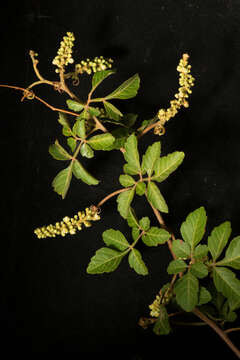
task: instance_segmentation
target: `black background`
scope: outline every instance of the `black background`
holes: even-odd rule
[[[86,274],[85,270],[90,258],[102,244],[101,233],[108,228],[120,229],[127,237],[130,230],[117,212],[115,200],[109,201],[103,209],[101,221],[73,237],[39,240],[35,238],[32,231],[37,226],[55,222],[66,215],[72,215],[120,187],[118,180],[123,162],[122,153],[115,151],[110,153],[98,152],[95,158],[85,162],[87,167],[102,183],[97,187],[90,187],[73,179],[67,198],[63,201],[51,188],[51,181],[64,165],[48,156],[48,146],[57,138],[61,140],[61,129],[57,121],[57,114],[38,102],[27,100],[20,102],[22,94],[14,90],[0,89],[1,103],[1,279],[1,351],[16,352],[25,356],[41,354],[57,355],[72,353],[90,355],[94,352],[103,352],[107,359],[123,353],[126,359],[150,359],[149,351],[156,351],[156,358],[168,355],[192,356],[198,354],[210,359],[219,349],[223,358],[234,358],[231,352],[212,330],[205,328],[178,328],[169,336],[157,337],[149,330],[144,330],[137,325],[140,316],[148,316],[148,308],[159,289],[169,279],[165,270],[170,258],[167,247],[151,248],[139,246],[151,275],[142,278],[130,269],[124,260],[118,270],[112,274],[98,276]],[[141,87],[137,97],[128,101],[114,102],[124,111],[139,113],[140,121],[151,117],[161,107],[167,107],[178,87],[176,67],[182,54],[188,51],[196,83],[190,102],[190,108],[182,110],[167,126],[167,134],[161,138],[163,155],[179,149],[187,154],[184,163],[161,187],[170,209],[165,219],[178,236],[180,224],[188,213],[201,205],[205,206],[208,216],[207,232],[225,220],[232,220],[233,236],[239,234],[240,146],[239,142],[240,118],[239,102],[240,58],[240,1],[219,1],[162,1],[158,0],[138,1],[77,1],[26,1],[1,5],[1,83],[25,87],[36,80],[27,51],[32,49],[39,53],[39,69],[45,78],[56,79],[52,62],[62,36],[68,31],[74,32],[76,38],[74,56],[75,60],[102,55],[112,57],[119,72],[106,82],[110,91],[138,71],[141,78]],[[55,93],[52,89],[44,85],[35,89],[35,93],[53,105],[65,108],[66,96]],[[156,226],[150,208],[139,198],[135,203],[138,216],[149,215]],[[141,151],[158,138],[149,133],[140,143]],[[86,94],[91,84],[86,76],[79,89],[79,94]],[[233,333],[231,337],[236,344],[240,345],[239,333]],[[192,344],[195,350],[189,350]]]

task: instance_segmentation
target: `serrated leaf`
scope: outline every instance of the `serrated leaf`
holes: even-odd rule
[[[130,245],[123,234],[118,230],[110,229],[107,230],[102,233],[103,240],[107,246],[113,247],[117,250],[123,251],[127,249]]]
[[[64,199],[66,195],[69,188],[72,176],[72,161],[69,166],[65,169],[59,172],[52,182],[52,186],[53,186],[55,192],[62,196],[63,200]]]
[[[118,210],[121,216],[126,219],[128,215],[130,206],[134,196],[135,191],[134,186],[133,188],[119,194],[117,198],[118,208]]]
[[[198,303],[199,284],[198,279],[189,272],[188,273],[184,275],[179,279],[177,281],[174,286],[174,291],[176,295],[176,300],[179,305],[187,312],[189,312],[193,310]]]
[[[240,280],[237,279],[235,274],[230,270],[228,268],[220,267],[214,267],[213,270],[213,280],[216,287],[219,292],[220,292],[228,299],[230,308],[232,311],[238,309],[240,306]]]
[[[112,119],[118,122],[119,120],[120,122],[121,118],[123,115],[119,109],[118,109],[112,104],[109,102],[105,101],[103,102],[105,110],[107,114],[110,118],[111,119]]]
[[[148,183],[147,190],[147,197],[151,204],[156,208],[162,212],[167,213],[168,213],[168,207],[159,189],[155,183],[151,181],[151,182]]]
[[[188,266],[187,265],[184,261],[180,259],[175,259],[177,260],[172,260],[169,264],[167,268],[168,275],[169,274],[177,274],[184,271]]]
[[[173,172],[179,167],[183,160],[185,155],[183,152],[179,152],[177,151],[175,152],[170,154],[166,156],[160,158],[156,160],[154,168],[155,171],[153,177],[152,175],[152,179],[158,181],[156,182],[161,182],[163,181]]]
[[[72,158],[72,157],[59,143],[57,139],[54,144],[50,145],[49,150],[49,152],[54,159],[58,160],[62,160],[64,161],[73,159]]]
[[[224,259],[223,259],[216,264],[216,265],[225,266],[229,266],[235,269],[240,270],[240,236],[237,236],[231,241],[226,251]]]
[[[138,148],[137,147],[138,145],[137,138],[134,133],[131,135],[130,135],[126,141],[124,146],[126,151],[123,153],[125,159],[128,164],[127,164],[131,170],[131,174],[130,175],[138,174],[141,172],[141,168],[140,164]],[[125,172],[129,173],[126,171],[125,171]]]
[[[198,263],[193,263],[191,266],[190,271],[192,274],[198,278],[202,279],[203,278],[207,276],[208,274],[208,269],[206,265],[200,262],[196,262]]]
[[[158,246],[159,244],[163,244],[167,241],[168,241],[171,235],[169,235],[171,234],[164,229],[161,229],[157,227],[151,227],[142,237],[142,241],[148,246]]]
[[[135,180],[130,176],[126,174],[124,175],[120,175],[119,180],[120,184],[124,187],[128,187],[133,185],[135,184]]]
[[[75,139],[71,137],[70,137],[67,139],[67,143],[70,148],[73,153],[76,147],[76,139]]]
[[[139,224],[134,210],[132,210],[134,209],[130,207],[129,210],[128,215],[126,219],[128,223],[129,226],[132,227],[139,227]]]
[[[200,244],[199,245],[198,244],[194,250],[194,251],[193,255],[194,259],[201,259],[207,256],[209,250],[207,245],[203,244],[204,245]]]
[[[79,112],[83,110],[84,109],[84,105],[79,103],[79,102],[76,101],[71,99],[67,99],[66,102],[69,109],[74,111]]]
[[[89,158],[93,158],[94,156],[94,152],[90,146],[86,143],[83,143],[80,149],[80,152],[83,157]]]
[[[188,243],[185,242],[181,240],[176,239],[178,240],[172,240],[172,250],[174,254],[175,254],[177,258],[186,258],[190,257],[191,253],[191,249]]]
[[[64,127],[69,128],[70,128],[70,127],[66,114],[59,112],[58,122]]]
[[[108,273],[114,271],[119,265],[122,259],[126,252],[122,252],[105,247],[104,247],[97,250],[95,255],[91,258],[91,260],[87,268],[87,273],[92,274],[100,274],[106,272]]]
[[[220,256],[222,252],[228,241],[231,234],[231,224],[228,220],[213,229],[210,236],[208,238],[208,247],[214,261]]]
[[[99,180],[98,180],[91,175],[82,165],[76,158],[75,161],[73,163],[73,173],[77,179],[81,179],[83,182],[89,185],[97,185],[99,182]]]
[[[143,157],[141,168],[144,173],[146,171],[149,177],[152,175],[153,171],[155,165],[157,160],[159,160],[160,156],[161,147],[161,143],[159,142],[155,142],[155,143],[149,146],[148,147]]]
[[[109,76],[115,73],[115,71],[111,70],[104,70],[102,71],[98,71],[95,73],[94,74],[92,80],[92,91],[94,87],[94,89],[101,84],[101,82]]]
[[[107,149],[110,145],[112,145],[115,139],[110,133],[103,133],[105,134],[96,135],[92,137],[88,140],[88,144],[95,150],[103,150]]]
[[[199,295],[198,304],[200,306],[209,302],[210,302],[212,298],[210,293],[205,287],[201,286],[199,291]]]
[[[139,222],[139,224],[142,230],[146,231],[149,230],[150,226],[150,219],[147,217],[143,217]]]
[[[136,74],[130,78],[123,83],[115,90],[110,94],[106,96],[105,97],[106,100],[113,99],[127,99],[135,97],[139,88],[140,83],[140,79],[138,74]]]
[[[134,269],[139,275],[146,275],[148,274],[148,270],[145,264],[142,259],[141,253],[138,250],[133,248],[130,253],[128,259],[130,267]]]
[[[138,182],[136,186],[136,194],[140,196],[144,195],[146,188],[146,184],[143,182]]]
[[[192,250],[199,243],[204,235],[207,218],[206,213],[204,207],[201,207],[192,212],[187,216],[186,221],[182,224],[180,229],[183,239],[190,245]]]
[[[85,123],[85,119],[81,118],[80,118],[78,119],[77,119],[74,125],[72,130],[74,134],[75,135],[79,136],[81,139],[85,139],[86,137]]]
[[[170,333],[171,329],[169,321],[169,317],[166,309],[164,305],[160,305],[159,308],[159,316],[155,324],[154,323],[153,332],[157,335],[166,335]]]

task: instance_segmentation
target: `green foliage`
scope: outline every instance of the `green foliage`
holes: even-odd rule
[[[120,120],[123,115],[119,109],[118,109],[112,104],[109,102],[105,101],[103,102],[105,110],[110,119],[112,119],[116,121],[120,121]]]
[[[190,257],[191,253],[191,249],[189,244],[181,240],[173,240],[172,245],[172,250],[174,254],[175,254],[177,258],[186,258]]]
[[[114,99],[127,99],[135,97],[138,91],[140,84],[140,79],[138,74],[136,74],[130,78],[120,85],[118,88],[108,95],[104,97],[105,100]]]
[[[59,160],[70,160],[72,157],[59,143],[57,139],[54,144],[50,145],[49,150],[49,152],[54,159]]]
[[[72,163],[73,165],[72,161],[69,166],[65,169],[59,172],[52,182],[52,186],[53,186],[55,192],[56,192],[63,197],[61,198],[64,199],[69,188],[72,176]]]
[[[75,112],[79,112],[83,110],[84,109],[84,105],[79,103],[80,102],[74,101],[76,100],[67,99],[66,102],[69,109],[75,111]]]
[[[119,231],[118,230],[108,229],[110,230],[106,230],[103,234],[103,240],[107,246],[111,246],[117,249],[118,250],[123,251],[127,249],[130,245],[123,234]]]
[[[100,274],[105,272],[108,273],[114,271],[119,265],[124,255],[124,253],[116,250],[110,249],[112,248],[103,247],[96,251],[96,254],[92,257],[90,262],[87,268],[87,273],[92,274]]]
[[[73,163],[73,173],[77,179],[80,179],[85,183],[89,185],[98,185],[99,181],[90,174],[89,173],[82,165],[79,161],[75,159],[75,160]]]
[[[111,70],[104,70],[102,71],[98,71],[95,73],[94,74],[92,78],[92,90],[97,88],[102,82],[105,79],[109,76],[115,73],[115,71]]]
[[[143,156],[143,158],[141,168],[143,173],[147,172],[148,176],[151,176],[153,172],[153,170],[157,160],[159,160],[161,148],[161,143],[159,142],[155,142],[154,144],[149,146],[146,152]]]
[[[110,133],[106,133],[102,134],[93,136],[88,140],[88,144],[95,150],[107,150],[108,147],[113,144],[113,143],[115,139]]]
[[[141,253],[136,249],[132,249],[129,255],[128,259],[130,267],[134,269],[135,270],[137,274],[142,275],[146,275],[148,274],[148,270],[145,264],[142,259]]]
[[[121,216],[126,219],[128,215],[130,206],[134,196],[135,191],[134,187],[131,189],[126,191],[119,194],[117,198],[118,208],[118,210]]]
[[[156,335],[166,335],[170,333],[171,329],[169,321],[169,317],[166,309],[165,306],[161,305],[160,304],[159,311],[159,316],[155,324],[154,325],[153,330]]]
[[[166,230],[158,228],[159,227],[152,227],[143,235],[142,240],[147,246],[159,246],[157,245],[162,244],[166,243],[169,239],[171,235]]]
[[[158,182],[162,182],[163,181],[173,172],[179,167],[183,160],[185,155],[183,152],[175,152],[173,153],[163,157],[156,160],[154,168],[155,171],[153,176],[152,179]]]
[[[213,280],[217,290],[220,292],[228,299],[230,308],[231,310],[235,310],[239,308],[240,306],[240,280],[237,279],[235,274],[230,270],[224,267],[214,267],[213,270]]]
[[[143,182],[138,182],[136,185],[136,194],[140,196],[144,195],[144,194],[146,190],[146,184]]]
[[[211,234],[208,238],[208,247],[214,261],[220,256],[222,252],[228,241],[231,234],[231,225],[228,221],[214,228]]]
[[[223,266],[229,266],[235,269],[240,270],[240,236],[237,236],[231,241],[226,251],[225,257],[220,261],[216,264],[218,265]]]
[[[188,312],[192,311],[194,309],[198,303],[199,283],[197,278],[189,272],[183,276],[175,282],[174,291],[176,295],[176,299],[177,303],[181,306],[181,308]]]
[[[190,245],[191,249],[193,249],[201,240],[204,234],[207,219],[205,210],[202,206],[200,208],[189,214],[185,221],[182,225],[180,230],[184,240]]]
[[[94,156],[94,151],[92,149],[87,143],[83,143],[81,147],[80,152],[83,157],[89,158],[93,158]]]
[[[141,173],[141,169],[139,157],[139,154],[137,146],[137,139],[135,135],[133,134],[130,136],[129,136],[125,144],[125,148],[124,157],[127,163],[128,167],[128,171],[124,171],[131,175],[133,175]],[[127,172],[130,171],[131,171],[131,173]]]
[[[120,184],[124,187],[128,187],[134,185],[135,183],[134,177],[133,179],[130,175],[124,174],[125,175],[120,175],[119,180]]]
[[[149,182],[147,188],[147,195],[148,199],[153,206],[157,209],[165,213],[168,213],[168,207],[159,189],[155,183],[153,182]]]
[[[187,265],[183,260],[179,259],[175,259],[177,260],[172,260],[168,266],[167,270],[168,274],[176,274],[182,272],[187,268]]]

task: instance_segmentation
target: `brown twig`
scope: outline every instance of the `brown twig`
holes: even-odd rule
[[[119,194],[120,193],[124,192],[130,189],[130,187],[126,188],[123,188],[112,193],[103,198],[98,204],[97,207],[99,208],[107,201],[111,198]]]

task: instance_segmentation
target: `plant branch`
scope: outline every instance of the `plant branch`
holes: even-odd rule
[[[237,348],[232,342],[229,338],[225,330],[225,332],[217,326],[215,322],[211,320],[198,309],[196,307],[193,311],[193,313],[210,326],[222,339],[231,349],[236,355],[239,359],[240,357],[240,350],[237,349]]]
[[[31,91],[30,91],[27,89],[15,86],[8,85],[2,84],[0,84],[0,87],[4,87],[13,89],[22,91],[24,95],[24,96],[21,101],[23,101],[24,98],[30,95],[31,97],[27,99],[35,99],[39,101],[45,105],[46,106],[50,108],[51,110],[60,112],[68,114],[75,116],[80,116],[78,115],[80,114],[76,113],[66,110],[57,108],[49,104],[44,100],[37,96]]]
[[[97,206],[98,208],[100,207],[107,201],[111,198],[119,194],[120,193],[124,192],[132,188],[130,187],[126,188],[123,188],[119,190],[115,191],[112,193],[103,198],[98,204]]]

